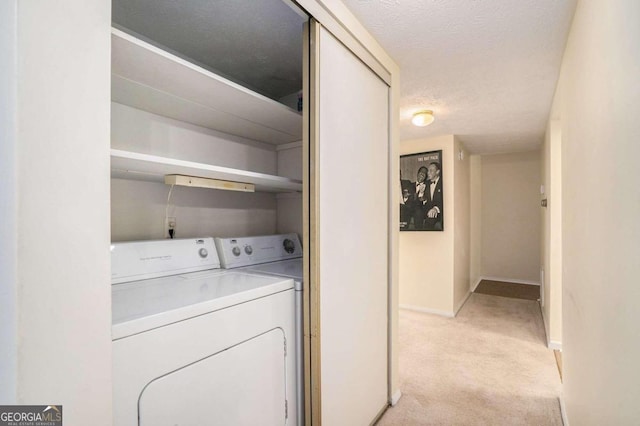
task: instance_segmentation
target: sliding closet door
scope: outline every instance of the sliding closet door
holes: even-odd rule
[[[315,52],[311,66],[315,100],[313,95],[310,156],[311,206],[311,268],[312,392],[317,392],[314,396],[314,425],[319,419],[323,425],[366,425],[373,421],[387,403],[388,268],[389,106],[388,86],[374,73],[325,29],[316,27],[312,39]]]

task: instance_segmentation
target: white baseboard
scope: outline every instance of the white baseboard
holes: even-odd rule
[[[483,278],[481,277],[480,276],[472,287],[470,291],[473,292],[474,292],[478,285],[479,285]]]
[[[539,286],[540,282],[525,280],[517,279],[513,278],[497,277],[482,276],[479,280],[483,280],[499,281],[520,284],[534,285]]]
[[[562,351],[562,342],[558,341],[548,340],[548,345],[547,343],[548,348],[554,350],[558,350]]]
[[[457,316],[458,313],[463,306],[471,295],[473,293],[469,292],[468,292],[455,309],[454,312],[454,316]]]
[[[389,402],[391,406],[395,406],[398,402],[402,395],[401,391],[398,389],[391,397]]]
[[[416,306],[399,304],[399,308],[402,309],[413,311],[438,315],[447,317],[451,318],[455,317],[454,312],[448,311],[443,311]]]
[[[567,415],[565,403],[563,397],[558,397],[560,408],[562,420],[564,426],[570,426],[569,421]]]

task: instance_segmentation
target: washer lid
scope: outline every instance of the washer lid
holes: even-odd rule
[[[247,267],[242,269],[243,270],[268,274],[292,278],[301,282],[303,278],[303,259],[293,259],[291,260],[268,263]]]
[[[259,276],[237,271],[227,271],[213,270],[126,283],[112,286],[112,336],[114,340],[186,319],[294,288],[294,281],[289,278],[271,276]]]

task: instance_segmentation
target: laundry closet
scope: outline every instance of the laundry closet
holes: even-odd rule
[[[114,424],[115,417],[113,364],[116,358],[113,323],[113,253],[117,242],[165,241],[172,222],[175,241],[187,236],[197,256],[208,262],[216,249],[208,236],[238,236],[294,231],[302,238],[304,274],[305,423],[317,425],[370,424],[399,397],[395,332],[397,323],[397,207],[398,170],[399,68],[340,0],[258,0],[66,0],[46,2],[3,1],[0,30],[6,53],[3,57],[3,139],[0,145],[5,190],[0,192],[4,224],[0,277],[6,285],[0,305],[3,316],[3,396],[13,404],[48,401],[64,405],[64,420],[71,424]],[[268,68],[267,51],[283,52],[269,75],[286,76],[280,66],[289,60],[303,66],[295,87],[272,94],[250,75]],[[240,59],[241,49],[216,51],[213,56],[224,63],[209,63],[197,50],[220,42],[222,47],[253,38],[247,46],[257,60],[243,76],[232,73],[223,61]],[[236,36],[190,32],[219,25],[237,29],[242,20],[256,24],[276,20],[275,37],[264,45],[257,43],[266,38],[251,30]],[[181,357],[186,346],[175,344],[156,352],[126,352],[126,359],[141,362],[160,353]],[[169,386],[153,387],[149,401],[164,401],[159,396],[181,397]],[[207,16],[206,6],[232,5],[235,11],[223,16]],[[291,36],[279,11],[294,17],[296,32]],[[277,40],[292,42],[298,53],[290,54]],[[220,322],[220,327],[202,327],[201,333],[223,330],[229,322]],[[179,29],[188,8],[193,18]],[[197,289],[198,280],[185,280],[183,284]],[[263,335],[270,342],[282,338],[276,334]],[[254,189],[254,193],[213,188]],[[185,339],[191,350],[200,340]],[[170,259],[138,256],[139,261]],[[301,87],[303,112],[297,111]],[[150,25],[139,27],[124,17]],[[280,283],[293,291],[291,279]],[[167,343],[161,339],[151,339],[155,346]],[[238,276],[218,269],[219,276]],[[149,10],[133,10],[128,7],[147,6]],[[294,5],[305,11],[292,14]],[[287,414],[286,403],[277,408]],[[265,365],[276,359],[263,358]]]
[[[235,237],[295,232],[302,237],[302,69],[303,25],[307,18],[280,0],[257,2],[184,2],[176,9],[175,2],[117,1],[113,2],[112,56],[111,161],[112,167],[111,229],[112,241],[150,240],[168,238],[170,228],[175,238],[211,236]],[[180,179],[174,187],[165,183],[165,174],[216,180]],[[218,189],[202,188],[216,184]]]
[[[239,1],[114,0],[111,36],[111,223],[113,298],[114,422],[118,424],[151,423],[181,418],[181,407],[187,407],[195,425],[206,419],[207,399],[219,404],[208,407],[229,424],[368,424],[381,414],[393,398],[393,355],[389,342],[393,309],[388,301],[391,294],[394,222],[389,200],[393,190],[393,110],[390,72],[361,44],[323,12],[308,2],[333,30],[329,30],[289,0]],[[224,269],[223,247],[251,256],[257,243],[241,238],[275,234],[293,235],[263,248],[278,247],[298,257],[299,280],[262,282],[229,272],[204,277],[218,267],[211,255],[215,250]],[[243,299],[231,288],[226,306],[206,300],[183,306],[174,301],[189,298],[176,283],[178,254],[161,240],[189,239],[194,259],[182,281],[196,293],[224,293],[228,283],[242,281],[248,289],[263,285],[275,290]],[[162,264],[144,279],[174,278],[163,294],[151,294],[135,273],[121,279],[122,270],[137,262]],[[125,311],[157,298],[162,303],[134,312]],[[190,269],[205,259],[210,269]],[[200,311],[198,307],[209,304],[219,310]],[[241,359],[258,370],[242,368]],[[147,254],[149,240],[155,244]]]

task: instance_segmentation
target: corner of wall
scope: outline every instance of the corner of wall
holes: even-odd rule
[[[470,265],[471,239],[470,180],[470,160],[463,144],[458,138],[454,136],[454,157],[453,161],[454,167],[454,250],[454,288],[453,295],[454,313],[458,311],[470,293]]]
[[[481,279],[481,252],[482,242],[481,235],[482,213],[482,175],[481,173],[482,159],[481,155],[472,155],[469,157],[470,169],[470,269],[470,291],[474,291],[476,287]]]

